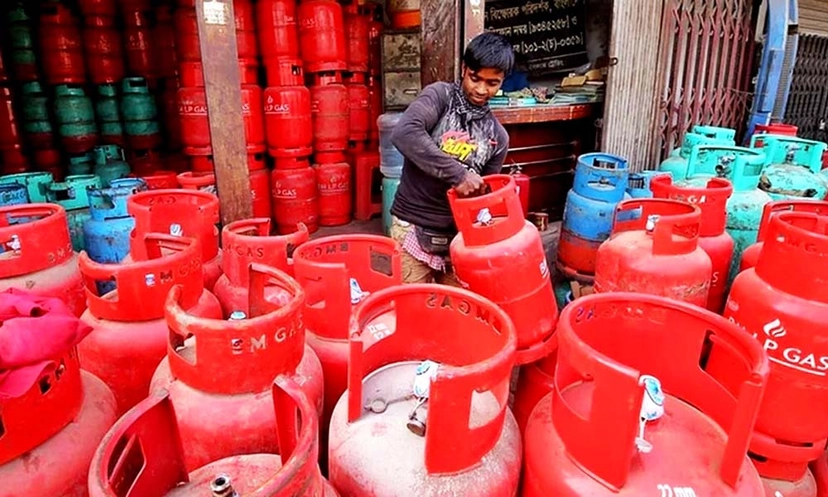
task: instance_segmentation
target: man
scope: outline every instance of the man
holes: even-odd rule
[[[450,242],[457,232],[448,202],[447,191],[454,187],[461,196],[477,193],[483,186],[482,176],[500,173],[509,145],[509,137],[505,130],[491,113],[487,103],[498,91],[514,65],[514,53],[508,41],[500,35],[487,32],[476,36],[469,44],[463,56],[462,77],[459,83],[437,82],[427,86],[409,106],[394,129],[391,140],[405,158],[401,179],[391,211],[392,215],[391,237],[402,245],[402,278],[404,283],[437,283],[459,286],[448,259]]]

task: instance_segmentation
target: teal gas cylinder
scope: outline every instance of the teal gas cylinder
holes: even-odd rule
[[[391,219],[391,214],[390,210],[394,200],[400,182],[400,178],[392,178],[384,177],[382,180],[382,215],[384,231],[386,235],[390,235]]]
[[[822,166],[822,157],[826,149],[826,143],[794,137],[778,135],[754,135],[751,141],[753,147],[758,141],[762,143],[762,150],[766,153],[767,161],[759,187],[768,192],[773,200],[823,200],[828,192],[828,182],[825,176],[820,174]]]
[[[39,79],[39,73],[35,49],[33,23],[31,18],[26,11],[24,6],[29,2],[18,2],[8,13],[8,29],[11,52],[11,63],[15,77],[19,81],[33,81]]]
[[[61,142],[65,151],[71,154],[83,153],[91,150],[97,142],[97,126],[92,101],[85,93],[83,87],[77,84],[68,84],[55,86],[55,99],[54,103],[55,117]]]
[[[93,153],[89,152],[87,153],[83,153],[71,155],[68,159],[68,175],[74,176],[91,174],[94,163]]]
[[[124,128],[130,147],[137,150],[154,148],[161,144],[160,126],[158,120],[158,111],[154,97],[149,90],[146,79],[139,77],[132,77],[123,79],[122,86],[121,114],[123,118]]]
[[[113,180],[127,177],[131,173],[130,168],[125,159],[124,152],[122,148],[116,145],[104,145],[96,147],[93,151],[94,162],[93,171],[99,178],[103,187],[108,187]]]
[[[48,149],[54,147],[54,130],[52,125],[49,107],[49,100],[39,81],[32,81],[21,85],[22,128],[30,145],[36,149]]]
[[[121,146],[125,145],[124,130],[122,122],[118,94],[118,90],[116,84],[102,84],[97,87],[97,98],[95,104],[95,109],[102,143],[107,144],[113,144]]]
[[[53,182],[53,175],[48,172],[32,172],[28,173],[23,173],[0,176],[0,185],[18,184],[25,187],[27,194],[27,201],[31,203],[43,203],[48,202],[47,195],[48,186]]]
[[[49,186],[47,195],[49,201],[63,206],[67,212],[67,218],[73,249],[79,251],[84,249],[83,224],[90,218],[89,199],[89,190],[101,188],[100,179],[95,175],[75,175],[66,177],[64,182],[54,182]]]
[[[681,147],[677,149],[666,159],[659,165],[659,171],[671,173],[674,180],[678,181],[685,178],[687,173],[687,165],[693,148],[700,145],[714,144],[726,146],[733,146],[734,142],[731,141],[721,140],[702,134],[690,132],[686,134]]]

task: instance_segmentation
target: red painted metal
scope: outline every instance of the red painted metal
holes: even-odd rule
[[[685,202],[660,199],[635,199],[621,202],[616,209],[611,237],[599,247],[596,259],[594,289],[596,293],[615,292],[632,292],[663,296],[692,303],[702,307],[707,305],[712,275],[712,263],[709,257],[699,245],[701,214],[699,207]]]
[[[153,40],[156,51],[154,55],[157,59],[158,76],[161,78],[168,78],[175,79],[178,67],[178,63],[175,44],[176,35],[173,20],[173,15],[172,6],[164,4],[160,4],[155,9],[155,24],[153,28]]]
[[[269,172],[265,169],[250,170],[249,179],[251,192],[252,206],[252,213],[254,217],[270,217],[271,213],[270,176]],[[196,190],[210,193],[211,194],[217,194],[215,173],[211,172],[186,172],[178,174],[177,179],[181,188],[188,190]]]
[[[291,276],[293,275],[293,251],[307,241],[309,236],[307,229],[303,224],[298,224],[296,232],[286,235],[271,235],[273,225],[270,217],[262,217],[234,222],[224,227],[222,233],[222,242],[224,253],[222,264],[223,274],[215,285],[214,292],[222,305],[225,315],[229,315],[236,310],[249,313],[249,269],[251,264],[257,263],[278,269]],[[265,289],[265,297],[269,302],[285,305],[287,294],[276,286],[270,286]]]
[[[265,397],[272,403],[275,416],[271,428],[278,440],[279,454],[257,454],[228,456],[213,462],[188,474],[184,463],[185,453],[176,415],[178,411],[169,392],[161,391],[154,393],[116,423],[106,435],[94,457],[89,473],[89,497],[136,497],[148,495],[166,495],[180,497],[198,497],[211,494],[211,488],[219,484],[230,485],[229,492],[240,495],[280,497],[337,497],[337,493],[329,483],[322,478],[318,464],[318,423],[314,406],[297,382],[281,374],[273,383],[272,394]],[[141,465],[118,464],[134,460],[140,457]],[[222,434],[222,438],[233,438],[232,431]],[[124,439],[133,442],[124,445]]]
[[[742,272],[734,279],[724,316],[742,327],[762,344],[772,363],[771,375],[759,414],[750,449],[762,477],[797,482],[806,472],[807,464],[821,455],[828,437],[828,428],[822,421],[828,413],[828,382],[824,373],[828,368],[828,351],[820,327],[825,320],[825,308],[828,302],[823,281],[826,264],[824,254],[828,252],[828,217],[806,212],[782,212],[771,216],[764,237],[764,242],[755,267]]]
[[[170,149],[177,150],[182,147],[181,138],[181,123],[178,111],[178,90],[179,88],[177,79],[165,79],[163,89],[157,94],[158,102],[158,109],[160,113],[160,118],[166,140],[166,146]]]
[[[659,66],[662,79],[657,133],[660,139],[656,141],[658,148],[653,155],[660,162],[682,143],[684,134],[695,124],[708,124],[732,128],[741,133],[745,127],[745,116],[752,99],[755,31],[754,4],[753,0],[667,0],[663,7]]]
[[[514,179],[508,175],[490,175],[483,180],[491,189],[491,193],[471,198],[460,198],[453,189],[448,192],[449,202],[459,233],[451,243],[450,250],[452,263],[456,276],[466,287],[498,304],[511,317],[517,331],[517,364],[525,364],[536,361],[547,355],[555,344],[553,339],[558,313],[543,245],[537,228],[524,218]],[[479,213],[485,208],[491,216],[491,222],[482,223],[477,220]]]
[[[139,75],[151,81],[158,77],[158,57],[148,12],[142,11],[132,11],[123,15],[124,25],[124,36],[127,62],[127,66],[131,75]]]
[[[254,10],[251,0],[234,0],[234,7],[235,27],[238,55],[239,59],[255,65],[255,61],[258,56],[258,50],[255,27]],[[180,61],[201,62],[201,53],[198,35],[198,26],[195,8],[182,6],[175,11],[174,21],[177,37],[175,43]]]
[[[313,142],[313,123],[311,115],[311,101],[310,91],[300,83],[299,85],[267,88],[264,93],[264,112],[268,152],[271,156],[279,158],[298,157],[305,157],[311,155]]]
[[[822,455],[815,461],[810,464],[810,469],[813,474],[817,487],[817,497],[828,497],[828,451],[824,451]]]
[[[370,10],[368,6],[360,6],[355,1],[344,7],[344,20],[346,35],[346,53],[347,71],[354,73],[363,73],[368,72],[369,68],[370,16]]]
[[[343,151],[347,149],[349,136],[349,98],[348,89],[340,83],[333,83],[322,85],[315,85],[310,87],[311,109],[313,120],[313,147],[315,152],[324,152]]]
[[[308,228],[309,234],[317,231],[319,227],[319,201],[317,188],[316,175],[313,169],[309,167],[290,169],[277,168],[272,171],[271,177],[273,217],[277,226],[277,231],[281,234],[288,234],[294,232],[296,224],[303,223]]]
[[[354,74],[348,80],[346,87],[348,91],[349,109],[349,141],[364,141],[368,139],[371,125],[370,95],[368,87],[365,84],[365,78],[363,74]]]
[[[518,172],[516,172],[511,174],[514,179],[516,185],[524,216],[527,217],[529,210],[530,186],[530,178],[528,175]]]
[[[754,135],[770,134],[774,135],[789,136],[796,137],[798,132],[797,126],[780,123],[766,125],[758,124],[755,126]],[[752,147],[760,149],[764,147],[764,142],[761,138],[756,140],[756,141]]]
[[[269,70],[271,65],[278,64],[278,59],[284,58],[296,59],[300,56],[297,21],[297,2],[293,0],[258,0],[256,7],[256,20],[258,24],[258,32],[261,55],[265,66]],[[268,78],[268,85],[273,86],[277,85]]]
[[[266,79],[269,87],[296,86],[303,86],[305,83],[303,64],[302,60],[298,58],[281,57],[277,59],[271,59],[266,67]]]
[[[152,380],[150,391],[166,389],[175,408],[179,435],[184,449],[184,467],[191,471],[231,454],[277,453],[279,448],[271,399],[266,395],[276,377],[288,378],[299,383],[308,400],[316,407],[315,416],[322,410],[323,392],[322,366],[312,350],[305,345],[303,320],[301,314],[305,298],[304,290],[291,277],[277,269],[255,263],[247,268],[249,305],[245,320],[208,319],[194,315],[182,308],[181,290],[173,288],[164,307],[170,332],[166,359],[161,362]],[[283,302],[270,302],[266,297],[266,286],[276,286],[284,295]]]
[[[165,355],[169,332],[164,317],[164,302],[171,288],[181,285],[185,306],[195,315],[221,319],[221,309],[217,299],[203,287],[202,266],[199,256],[201,246],[198,239],[151,233],[141,237],[147,257],[140,261],[118,264],[100,264],[93,261],[83,252],[80,257],[79,265],[85,284],[89,308],[80,319],[93,327],[93,331],[78,346],[79,356],[84,368],[97,376],[111,388],[117,401],[119,417],[147,396],[153,372]],[[117,294],[99,295],[97,282],[115,281]]]
[[[351,151],[349,160],[354,170],[354,218],[358,220],[370,220],[374,215],[382,213],[382,203],[381,192],[373,186],[381,181],[380,160],[380,155],[377,150],[369,151]]]
[[[167,171],[157,170],[152,173],[153,174],[142,176],[142,178],[147,184],[148,190],[171,189],[177,188],[179,184],[177,177],[177,173],[173,171]]]
[[[203,70],[203,66],[200,60],[198,61],[183,61],[179,63],[179,80],[181,87],[204,87]],[[247,60],[239,60],[240,82],[243,85],[256,85],[258,81],[258,67]]]
[[[297,13],[300,48],[306,72],[311,73],[330,71],[343,71],[347,69],[347,44],[344,26],[342,7],[333,0],[304,0],[299,3]]]
[[[87,307],[81,275],[78,269],[78,255],[73,251],[69,233],[67,217],[64,208],[56,204],[25,204],[0,207],[0,241],[7,256],[0,260],[0,290],[11,288],[24,289],[34,295],[59,298],[79,317]]]
[[[316,175],[319,199],[319,225],[324,226],[339,226],[351,222],[353,209],[351,183],[351,167],[345,160],[345,156],[341,151],[332,153],[317,153],[315,157],[316,161],[314,168]]]
[[[233,4],[238,54],[239,59],[251,61],[254,65],[259,54],[256,32],[256,23],[254,6],[252,0],[233,0]]]
[[[39,32],[39,39],[41,47],[41,62],[46,82],[53,85],[72,83],[80,84],[86,81],[86,69],[84,61],[80,31],[77,18],[73,14],[69,7],[59,3],[52,2],[41,4],[40,9]]]
[[[8,87],[0,88],[0,150],[12,149],[21,147],[23,142],[19,124],[20,122],[14,107],[13,95]]]
[[[746,456],[750,435],[769,374],[769,363],[760,346],[730,322],[698,307],[662,297],[629,293],[584,296],[564,308],[558,328],[559,353],[553,391],[536,406],[524,434],[525,460],[522,497],[561,496],[645,495],[660,491],[666,495],[762,495],[762,483]],[[656,405],[645,391],[645,374],[663,384],[663,416],[641,427],[641,413],[657,414]],[[641,437],[651,445],[652,451],[640,451],[637,441]],[[710,374],[710,364],[717,366],[727,362],[728,368]]]
[[[201,62],[201,55],[198,34],[198,27],[194,3],[191,7],[181,6],[175,10],[173,22],[175,27],[176,37],[175,44],[179,61],[180,63],[187,62]]]
[[[210,130],[205,89],[197,87],[185,87],[178,90],[179,113],[181,120],[183,150],[186,155],[211,155],[212,151]],[[244,119],[248,153],[254,154],[265,150],[264,115],[261,89],[254,85],[242,85],[241,91],[242,99],[242,114]]]
[[[63,159],[60,150],[53,148],[43,149],[34,150],[32,154],[32,159],[34,164],[38,170],[51,172],[55,181],[63,181],[65,174]]]
[[[740,264],[740,272],[756,266],[758,260],[764,243],[771,217],[782,212],[809,212],[824,216],[828,214],[828,202],[822,201],[798,200],[784,200],[769,203],[764,206],[762,218],[759,227],[757,239],[757,243],[750,246],[743,252]]]
[[[29,163],[27,158],[24,153],[21,145],[17,145],[10,148],[0,149],[0,163],[2,166],[2,174],[13,174],[25,172],[29,169]]]
[[[99,16],[114,17],[118,14],[118,2],[115,0],[79,0],[78,4],[82,15],[85,17]]]
[[[111,391],[100,380],[89,373],[81,371],[73,344],[66,344],[72,346],[55,357],[26,366],[33,376],[31,387],[19,396],[5,397],[0,402],[0,423],[4,427],[0,447],[0,475],[7,486],[6,495],[55,496],[85,495],[88,467],[99,441],[116,419],[115,400]],[[38,307],[46,313],[30,317],[3,316],[8,323],[25,319],[31,321],[32,332],[36,333],[50,320],[70,320],[81,326],[67,307],[49,303]]]
[[[515,329],[506,313],[493,303],[469,291],[440,285],[400,285],[374,293],[355,309],[350,328],[348,389],[334,408],[330,426],[329,473],[331,481],[344,495],[376,496],[387,495],[449,495],[516,496],[521,464],[521,442],[516,423],[507,406],[509,381],[515,359],[516,337]],[[439,364],[430,381],[426,409],[416,410],[417,399],[412,393],[412,384],[423,357]],[[411,411],[425,426],[424,435],[419,436],[406,428]]]
[[[732,238],[725,230],[727,219],[727,202],[733,192],[733,186],[728,180],[719,178],[710,178],[705,187],[678,186],[674,184],[670,175],[663,175],[651,178],[650,187],[654,198],[669,199],[687,202],[699,206],[701,213],[698,244],[709,256],[712,264],[711,283],[706,308],[716,313],[722,313],[727,297],[727,282],[733,256],[734,242]]]
[[[212,155],[207,155],[205,156],[195,156],[189,157],[189,165],[193,172],[201,173],[203,172],[214,173],[214,163]],[[248,170],[252,172],[265,169],[267,168],[264,153],[257,153],[255,154],[248,154]]]
[[[118,83],[124,78],[126,70],[124,63],[124,56],[121,36],[115,25],[115,18],[104,16],[86,16],[83,31],[83,43],[87,67],[90,77],[90,81],[95,84]]]
[[[380,290],[401,284],[400,246],[390,238],[372,235],[340,235],[320,238],[297,247],[293,255],[293,265],[296,280],[305,290],[307,296],[303,315],[307,331],[306,338],[308,344],[320,359],[324,371],[325,393],[324,409],[321,419],[321,445],[326,454],[329,421],[335,405],[347,387],[347,374],[349,343],[349,323],[355,306],[351,291],[350,280],[355,279],[363,292],[374,293]],[[358,296],[357,303],[363,300],[363,296]]]
[[[522,366],[519,373],[518,382],[515,390],[512,410],[521,433],[524,433],[530,417],[537,404],[554,389],[554,376],[557,363],[557,347],[547,356],[539,361]]]
[[[274,163],[274,167],[277,169],[298,169],[309,168],[310,166],[309,157],[289,157],[287,158],[275,158]]]
[[[127,153],[127,161],[131,168],[132,172],[139,176],[143,176],[159,169],[168,169],[165,158],[156,150],[152,149],[129,149]]]
[[[383,111],[383,107],[384,97],[382,89],[381,77],[373,76],[368,77],[369,105],[370,119],[369,126],[369,138],[372,143],[378,143],[380,134],[379,133],[378,120]]]
[[[194,237],[200,241],[201,257],[204,273],[204,287],[211,291],[221,274],[221,252],[219,248],[219,232],[216,226],[219,222],[219,201],[215,195],[203,191],[175,189],[141,192],[130,197],[127,204],[129,214],[135,218],[135,228],[130,236],[130,258],[139,262],[148,258],[147,246],[141,241],[146,233],[167,233],[177,236]]]

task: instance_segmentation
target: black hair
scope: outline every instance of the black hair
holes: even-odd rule
[[[478,71],[483,68],[490,68],[497,69],[508,75],[512,72],[515,62],[515,55],[512,47],[510,43],[504,36],[491,32],[483,32],[472,39],[465,50],[462,61],[464,65],[472,71]]]

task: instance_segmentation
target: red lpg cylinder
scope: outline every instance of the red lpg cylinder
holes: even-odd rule
[[[25,156],[21,145],[17,145],[11,148],[0,149],[0,167],[3,175],[21,173],[26,172],[29,168],[29,162],[26,156]]]
[[[139,10],[128,11],[123,13],[124,24],[124,36],[126,52],[127,66],[131,74],[140,76],[152,81],[158,77],[158,68],[156,62],[158,58],[148,12]]]
[[[169,189],[173,189],[179,186],[177,175],[174,171],[168,171],[158,170],[148,175],[140,177],[146,182],[148,190]]]
[[[195,6],[181,6],[174,12],[174,23],[177,36],[175,44],[178,53],[178,57],[181,62],[188,61],[201,62],[201,55]],[[238,56],[240,60],[255,60],[258,55],[258,51],[255,28],[253,6],[251,0],[234,0],[234,11]]]
[[[270,175],[266,169],[260,169],[258,170],[250,171],[249,177],[252,205],[252,213],[254,217],[264,217],[269,218],[271,214]],[[216,181],[214,173],[202,172],[186,172],[178,175],[177,179],[182,189],[205,191],[212,194],[217,194]]]
[[[211,292],[221,273],[221,252],[219,248],[219,232],[217,226],[219,222],[219,200],[214,194],[196,190],[170,189],[141,192],[129,197],[127,204],[128,212],[135,220],[135,228],[130,236],[130,254],[124,261],[134,260],[139,261],[147,260],[148,255],[146,246],[141,240],[146,233],[166,233],[176,236],[193,237],[199,239],[202,252],[204,287]]]
[[[523,212],[524,218],[528,217],[530,196],[530,177],[527,175],[520,172],[520,168],[518,167],[510,174],[513,178],[515,182],[518,194]]]
[[[368,7],[372,9],[369,20],[369,67],[368,71],[371,76],[382,76],[382,34],[384,30],[384,18],[381,5],[371,3]]]
[[[518,488],[521,460],[521,435],[507,406],[510,375],[515,363],[516,334],[508,315],[493,303],[469,291],[440,285],[415,284],[394,286],[371,295],[355,309],[350,329],[348,389],[333,409],[329,435],[329,480],[345,496],[429,495],[488,496],[515,496]]]
[[[255,65],[259,54],[256,33],[256,24],[254,6],[252,0],[233,0],[233,5],[237,44],[237,50],[239,59],[251,61]]]
[[[517,385],[514,394],[514,400],[511,408],[519,427],[521,433],[524,433],[530,416],[536,405],[554,389],[554,375],[557,362],[557,347],[540,361],[522,366],[519,372]]]
[[[177,178],[180,188],[187,190],[196,190],[210,193],[215,195],[217,193],[215,175],[211,172],[188,172],[177,174]]]
[[[42,3],[40,9],[39,38],[41,49],[41,62],[46,81],[50,84],[55,85],[71,83],[78,84],[85,83],[86,77],[81,38],[78,22],[69,7],[56,2]]]
[[[345,160],[344,154],[340,152],[334,153],[317,153],[315,157],[317,162],[314,166],[317,182],[319,201],[319,225],[324,226],[339,226],[349,223],[352,218],[353,207],[351,191],[351,167]]]
[[[274,413],[270,429],[278,441],[281,454],[264,453],[229,455],[188,473],[185,464],[186,450],[178,427],[177,410],[169,392],[159,391],[152,394],[118,421],[103,439],[91,464],[88,483],[90,497],[141,497],[145,496],[202,497],[207,494],[282,497],[338,497],[337,491],[322,477],[318,464],[318,422],[313,404],[296,381],[280,374],[272,384],[272,394],[265,395]],[[118,463],[140,460],[139,471],[134,465]],[[234,429],[220,437],[233,438]]]
[[[311,113],[310,91],[302,84],[293,86],[270,87],[264,91],[264,111],[267,136],[268,153],[272,156],[278,158],[295,157],[306,157],[312,154],[313,136],[313,127]]]
[[[304,167],[292,169],[281,169],[277,167],[272,171],[271,176],[273,217],[277,226],[277,231],[281,234],[288,234],[294,232],[296,224],[303,223],[308,228],[309,234],[317,231],[319,227],[319,202],[315,170],[309,167]]]
[[[823,283],[828,265],[824,254],[828,253],[828,217],[806,212],[782,212],[771,216],[766,229],[765,239],[755,267],[742,271],[734,280],[725,310],[724,316],[742,327],[762,344],[771,362],[771,374],[757,421],[750,448],[754,463],[764,478],[786,482],[801,482],[808,479],[807,464],[822,455],[828,436],[828,426],[824,421],[828,415],[828,382],[824,373],[828,368],[828,345],[821,330],[828,314],[828,295]]]
[[[266,78],[268,86],[273,87],[302,86],[305,84],[305,80],[302,60],[298,58],[281,57],[276,59],[271,59],[266,67]]]
[[[181,134],[182,136],[181,123],[178,111],[178,79],[172,78],[168,78],[164,80],[163,88],[160,93],[156,93],[157,99],[157,107],[159,111],[162,127],[166,141],[166,145],[168,149],[176,150],[182,148]]]
[[[114,17],[118,14],[118,6],[116,0],[79,0],[78,4],[82,14],[85,17],[99,16]]]
[[[535,407],[524,434],[525,454],[522,497],[571,496],[639,496],[657,493],[673,496],[762,496],[762,482],[746,455],[750,435],[769,372],[768,360],[756,342],[723,318],[689,304],[661,297],[623,292],[582,297],[563,309],[558,328],[558,361],[553,391]],[[709,361],[727,361],[731,367],[714,376],[706,366]]]
[[[699,206],[701,213],[698,244],[709,256],[712,264],[712,275],[706,308],[719,314],[723,311],[727,296],[727,282],[733,256],[734,242],[732,238],[725,230],[727,219],[727,202],[733,192],[733,186],[728,180],[720,178],[710,178],[705,187],[678,186],[674,184],[670,175],[652,177],[650,185],[654,198],[670,199],[687,202]]]
[[[619,203],[615,212],[611,238],[600,245],[597,253],[594,286],[595,293],[618,292],[630,292],[658,295],[692,303],[702,307],[707,306],[713,269],[711,259],[699,245],[699,234],[701,215],[699,207],[685,202],[661,199],[633,199]]]
[[[348,89],[340,83],[332,83],[324,85],[315,85],[310,87],[311,109],[313,121],[313,148],[316,153],[322,152],[343,151],[347,149],[349,136],[349,109],[350,105]]]
[[[821,215],[828,215],[828,202],[822,201],[798,200],[783,200],[765,204],[758,231],[757,242],[744,250],[740,264],[740,272],[752,267],[755,267],[763,246],[770,219],[773,216],[781,212],[809,212]]]
[[[293,279],[281,271],[257,263],[248,267],[249,314],[236,309],[229,320],[203,318],[187,312],[181,306],[181,288],[175,287],[169,295],[166,304],[167,323],[170,330],[167,357],[159,366],[153,378],[150,391],[167,390],[175,409],[179,434],[184,448],[184,466],[190,472],[222,457],[240,454],[275,453],[279,450],[271,399],[266,396],[275,377],[288,378],[301,384],[302,389],[316,409],[313,416],[321,412],[323,397],[322,367],[317,357],[305,343],[305,332],[301,314],[305,298],[304,291]],[[266,286],[276,286],[285,296],[285,303],[271,303],[266,298]]]
[[[0,260],[0,290],[17,288],[38,296],[58,298],[68,305],[76,316],[80,316],[86,308],[86,298],[81,275],[78,269],[78,256],[72,249],[66,212],[59,204],[23,204],[22,205],[0,206],[0,239],[4,255]]]
[[[226,316],[237,310],[249,314],[248,298],[249,270],[250,265],[256,263],[275,268],[292,276],[293,270],[292,256],[295,249],[308,240],[309,235],[307,229],[303,224],[299,224],[296,231],[288,235],[271,235],[272,223],[269,217],[237,221],[226,225],[222,231],[223,259],[222,263],[223,273],[214,287],[214,292],[221,304]],[[265,297],[269,302],[285,305],[287,294],[277,287],[270,286],[265,289]]]
[[[182,61],[179,65],[179,82],[181,87],[195,87],[204,88],[203,64],[199,61]],[[255,65],[251,65],[249,61],[243,60],[239,62],[240,80],[240,84],[245,85],[257,85],[258,79],[258,67]]]
[[[196,87],[186,87],[178,89],[179,113],[181,120],[183,150],[186,155],[208,155],[212,154],[210,128],[205,89]],[[244,122],[248,153],[256,153],[265,151],[264,118],[261,89],[254,85],[242,85],[241,93],[242,97],[242,113]]]
[[[817,490],[816,497],[828,497],[828,451],[824,451],[818,459],[810,464],[810,469],[815,479]]]
[[[491,175],[484,178],[492,193],[472,198],[459,198],[453,189],[448,192],[449,202],[459,233],[452,242],[450,248],[451,260],[456,276],[469,289],[493,301],[509,315],[517,331],[517,363],[524,364],[538,360],[549,353],[554,344],[553,336],[558,315],[552,284],[540,235],[536,227],[524,219],[514,180],[510,175]]]
[[[293,0],[259,0],[256,5],[256,14],[260,51],[264,64],[268,69],[278,58],[298,58],[300,54],[298,37],[297,16],[297,2]],[[268,81],[268,85],[276,87],[276,84]]]
[[[0,303],[4,316],[0,331],[4,337],[4,383],[0,391],[0,408],[3,432],[0,448],[0,475],[4,482],[3,496],[22,495],[36,497],[69,496],[85,496],[88,468],[99,442],[116,419],[116,406],[113,394],[101,380],[80,369],[74,346],[88,331],[62,302],[52,299],[42,300],[18,291],[0,293]],[[24,342],[23,336],[45,336],[46,332],[55,340],[36,345]],[[40,312],[23,314],[18,310],[29,306]],[[14,350],[22,345],[28,345],[27,350]]]
[[[776,123],[767,125],[757,124],[754,130],[754,135],[770,134],[774,135],[789,136],[796,137],[798,132],[798,127],[796,126],[780,123]],[[763,148],[765,142],[761,139],[758,139],[754,145],[754,148]]]
[[[368,139],[371,125],[370,95],[368,87],[365,84],[365,77],[361,74],[355,74],[350,77],[346,86],[347,87],[349,103],[349,141],[364,141]]]
[[[368,72],[369,66],[369,37],[370,23],[369,10],[367,6],[360,6],[355,2],[344,7],[344,19],[346,34],[346,53],[347,71],[354,73],[363,73]]]
[[[347,67],[347,46],[342,7],[333,0],[302,0],[298,6],[298,28],[301,53],[305,66],[305,72],[314,73],[330,71],[345,71]]]
[[[151,233],[141,237],[148,255],[144,261],[116,264],[100,264],[93,261],[82,251],[80,259],[80,268],[84,278],[89,308],[80,319],[94,328],[78,347],[79,355],[84,368],[99,377],[112,389],[118,404],[119,417],[146,397],[152,376],[159,363],[165,356],[169,332],[164,317],[164,301],[171,288],[176,285],[183,285],[185,306],[194,315],[221,319],[221,307],[214,295],[204,289],[201,264],[199,257],[200,245],[198,239]],[[104,295],[99,295],[98,283],[115,282],[116,289]]]
[[[303,316],[307,330],[306,341],[319,357],[324,371],[325,387],[324,413],[322,417],[322,448],[326,447],[328,427],[333,408],[347,387],[347,380],[349,323],[355,305],[360,303],[366,296],[386,288],[401,284],[401,270],[400,247],[395,241],[387,237],[371,235],[343,235],[322,238],[303,244],[293,254],[295,277],[306,293],[306,303]]]
[[[178,66],[177,56],[175,48],[175,28],[173,22],[172,6],[162,4],[155,7],[155,14],[156,22],[153,28],[153,39],[156,50],[155,54],[157,58],[158,76],[161,78],[175,79]]]
[[[368,80],[369,102],[369,110],[370,114],[369,125],[369,138],[372,143],[377,143],[379,139],[378,119],[383,112],[383,103],[384,97],[380,77],[370,76]]]
[[[60,150],[53,148],[46,149],[34,150],[32,153],[32,159],[37,170],[49,172],[53,175],[53,179],[59,182],[64,180],[65,172],[62,157]]]
[[[0,150],[9,150],[19,148],[23,143],[20,131],[19,122],[14,107],[13,97],[11,91],[7,86],[0,88]]]
[[[92,17],[86,16],[83,31],[83,43],[87,67],[90,77],[90,81],[95,84],[119,83],[125,75],[124,57],[121,36],[115,26],[115,18],[108,16],[96,16]]]
[[[213,173],[215,169],[212,155],[205,156],[193,156],[189,158],[189,164],[192,171],[197,173],[206,172]],[[248,171],[255,171],[262,170],[267,168],[264,153],[257,153],[255,154],[248,154]]]

